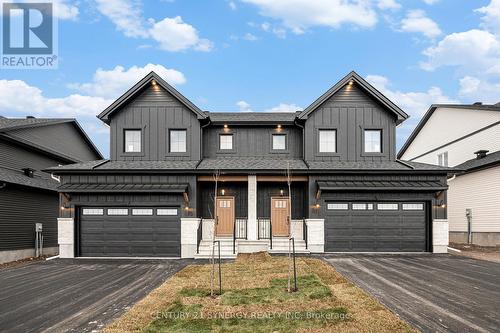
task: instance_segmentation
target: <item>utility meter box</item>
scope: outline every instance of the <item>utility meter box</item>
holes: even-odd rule
[[[35,231],[38,232],[42,232],[43,228],[43,224],[41,223],[36,223],[35,226]]]

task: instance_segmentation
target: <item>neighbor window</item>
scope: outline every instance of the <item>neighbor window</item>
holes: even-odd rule
[[[170,130],[170,152],[175,153],[187,152],[187,146],[186,142],[187,138],[186,134],[186,130]]]
[[[365,130],[364,133],[364,151],[368,153],[378,153],[382,152],[381,145],[382,130]]]
[[[286,150],[286,135],[282,134],[273,134],[272,137],[272,149],[275,150]]]
[[[438,160],[438,164],[439,166],[443,166],[447,167],[448,165],[448,152],[444,152],[437,155]]]
[[[233,148],[233,135],[231,134],[221,134],[219,137],[219,144],[220,150],[232,150]]]
[[[319,130],[319,152],[333,153],[336,152],[336,130]]]
[[[141,130],[125,130],[124,134],[125,140],[125,152],[141,152]]]

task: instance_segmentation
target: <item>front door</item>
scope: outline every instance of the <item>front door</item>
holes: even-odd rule
[[[288,219],[290,207],[289,206],[290,202],[288,197],[280,197],[278,198],[271,198],[271,214],[272,232],[273,236],[289,236],[289,223]]]
[[[217,207],[217,212],[218,222],[216,230],[216,236],[226,236],[233,235],[233,230],[235,217],[234,202],[234,197],[217,197],[216,203]]]

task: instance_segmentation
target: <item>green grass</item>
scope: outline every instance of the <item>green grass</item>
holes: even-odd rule
[[[332,296],[330,289],[315,275],[306,275],[298,278],[298,291],[290,293],[286,291],[288,279],[273,279],[270,284],[270,288],[258,288],[235,290],[231,290],[223,293],[222,298],[222,304],[227,305],[237,305],[248,304],[269,303],[284,302],[288,300],[309,298],[307,299],[318,299]],[[291,282],[291,286],[293,289],[293,279]]]
[[[183,288],[179,293],[180,296],[187,297],[205,297],[211,295],[211,294],[210,290],[201,289],[197,288]],[[215,291],[218,292],[218,291],[219,290]]]
[[[222,318],[218,316],[211,316],[203,315],[202,311],[202,306],[198,304],[183,305],[179,302],[175,302],[159,319],[155,320],[143,329],[143,333],[169,332],[176,333],[181,333],[230,332],[255,333],[263,332],[293,332],[301,328],[320,327],[337,322],[348,319],[347,309],[341,307],[306,312],[280,313],[275,313],[264,316],[250,315],[233,316],[226,318]]]

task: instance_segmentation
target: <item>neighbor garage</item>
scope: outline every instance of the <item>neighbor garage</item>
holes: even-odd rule
[[[325,210],[325,252],[423,252],[428,250],[427,210],[425,202],[393,202],[326,201],[324,206]]]
[[[81,207],[79,211],[79,225],[78,229],[79,239],[79,256],[84,257],[180,257],[180,234],[181,228],[179,207]]]

